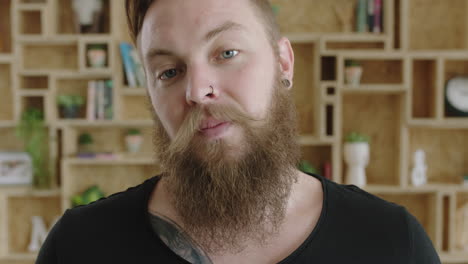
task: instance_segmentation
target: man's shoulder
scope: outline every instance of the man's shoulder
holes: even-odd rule
[[[107,223],[109,224],[130,219],[130,215],[144,211],[146,206],[145,201],[149,196],[154,187],[159,176],[155,176],[138,185],[129,188],[124,191],[118,192],[98,200],[87,205],[80,206],[67,210],[63,217],[66,219],[63,221],[70,225],[80,224],[80,226],[91,225],[95,226],[100,223]]]

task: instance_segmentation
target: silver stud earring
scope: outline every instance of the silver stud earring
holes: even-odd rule
[[[291,85],[291,81],[288,79],[283,79],[282,82],[285,87],[289,88]]]

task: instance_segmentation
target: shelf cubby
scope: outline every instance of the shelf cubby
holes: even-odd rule
[[[330,51],[356,50],[381,50],[385,49],[385,42],[383,41],[368,42],[368,41],[329,41],[325,43],[325,50]]]
[[[19,79],[20,79],[20,83],[19,85],[21,89],[32,90],[47,90],[49,87],[49,76],[47,75],[28,75],[20,74]]]
[[[11,4],[11,0],[2,0],[0,11],[0,32],[2,32],[2,35],[0,39],[0,54],[3,53],[12,53],[12,33]]]
[[[336,79],[336,69],[337,71],[336,64],[336,57],[334,56],[322,56],[321,59],[321,68],[320,66],[321,74],[321,81],[335,81]]]
[[[23,66],[25,70],[57,70],[61,71],[66,70],[78,70],[78,47],[76,42],[74,43],[51,43],[47,45],[43,43],[35,44],[25,44],[23,47]]]
[[[437,100],[436,92],[437,86],[436,75],[437,77],[437,61],[434,59],[414,59],[412,66],[412,103],[412,111],[411,118],[436,118]]]
[[[57,34],[81,34],[79,27],[79,23],[76,17],[72,7],[72,0],[57,0]],[[97,28],[97,32],[93,32],[92,34],[108,34],[111,32],[110,26],[110,0],[103,0],[102,13],[99,18],[94,19],[98,24]]]
[[[29,253],[28,248],[31,232],[31,216],[40,216],[43,218],[47,228],[49,229],[55,219],[63,214],[61,209],[59,195],[50,196],[46,195],[44,196],[12,196],[7,198],[8,220],[8,235],[9,253],[14,254]]]
[[[363,69],[362,75],[360,83],[364,85],[379,84],[403,84],[403,59],[369,59],[349,58],[345,58],[345,61],[350,60],[354,60],[358,61],[361,65]]]
[[[115,153],[118,154],[126,152],[125,143],[125,136],[128,130],[132,128],[139,129],[143,137],[143,143],[140,150],[133,156],[140,157],[153,157],[153,146],[152,142],[153,128],[151,127],[132,126],[93,127],[76,127],[72,129],[71,134],[66,138],[68,139],[66,149],[63,155],[73,157],[78,151],[77,145],[80,134],[87,133],[93,138],[92,151],[99,152]],[[133,155],[127,154],[130,158]]]
[[[432,128],[411,127],[409,130],[409,156],[412,160],[413,153],[420,148],[425,151],[426,155],[427,173],[428,183],[433,184],[459,184],[463,181],[463,176],[468,174],[468,129],[454,129]],[[408,172],[410,172],[413,164],[410,161]]]
[[[432,241],[435,247],[438,243],[438,239],[436,221],[437,213],[440,208],[437,208],[437,195],[432,192],[413,192],[415,193],[398,194],[380,193],[376,193],[376,195],[388,201],[404,206],[420,223],[424,228],[426,232]]]
[[[146,179],[150,178],[153,176],[157,175],[158,171],[154,165],[118,165],[114,164],[106,165],[98,165],[88,164],[84,165],[78,164],[67,164],[66,161],[62,161],[62,165],[64,172],[62,179],[62,204],[63,208],[71,208],[70,198],[74,195],[81,193],[91,186],[96,185],[104,192],[106,196],[110,195],[117,192],[123,191],[130,187],[135,186],[141,183]]]
[[[43,113],[45,118],[47,117],[47,112],[46,114],[47,109],[45,107],[46,105],[44,96],[21,96],[20,99],[21,104],[20,107],[20,113],[22,113],[26,110],[32,108],[36,109],[42,112]]]
[[[19,33],[23,35],[40,35],[44,33],[43,26],[42,11],[39,9],[36,10],[20,10],[19,13],[19,28],[20,32]]]
[[[401,135],[400,130],[401,124],[401,119],[402,95],[398,94],[348,93],[343,95],[341,118],[343,137],[352,132],[362,133],[370,137],[370,160],[366,171],[368,184],[373,185],[391,185],[396,186],[400,184],[400,145]],[[346,166],[343,162],[343,173],[346,169]]]
[[[454,231],[452,234],[454,235],[453,240],[453,245],[452,252],[463,253],[468,254],[468,211],[464,210],[468,202],[468,190],[464,190],[466,191],[461,191],[456,194],[455,204],[454,221],[454,228],[453,226]]]
[[[314,72],[316,67],[319,67],[318,62],[318,58],[316,52],[316,44],[294,44],[293,47],[295,54],[295,64],[294,87],[292,88],[292,92],[298,113],[299,121],[298,125],[300,134],[309,135],[315,135],[316,133],[317,110],[315,106],[316,99],[317,94],[316,90],[318,90],[316,86],[318,83]]]
[[[22,141],[16,134],[16,129],[15,125],[10,127],[0,127],[0,134],[2,138],[0,142],[0,151],[3,152],[24,152],[24,145]]]
[[[0,95],[1,93],[0,100],[0,120],[13,120],[13,87],[11,75],[11,64],[0,64]]]
[[[468,14],[468,1],[464,0],[449,1],[450,5],[446,0],[410,0],[404,2],[407,6],[408,31],[407,35],[409,42],[409,50],[459,50],[468,48],[468,23],[465,21]]]
[[[324,170],[323,168],[325,163],[329,162],[331,167],[332,159],[332,146],[330,145],[312,145],[308,146],[301,146],[301,154],[302,154],[301,158],[306,161],[313,165],[319,172],[319,174],[324,175]]]
[[[122,107],[120,112],[120,116],[122,120],[153,120],[152,111],[154,111],[152,106],[145,93],[140,95],[127,95],[121,98],[121,105]],[[132,109],[132,111],[127,111],[123,109]]]

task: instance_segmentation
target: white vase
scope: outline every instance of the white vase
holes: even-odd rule
[[[360,84],[361,77],[363,72],[363,68],[360,66],[350,66],[345,68],[345,80],[348,85],[352,87],[358,87]]]
[[[102,0],[73,0],[72,5],[73,9],[75,12],[77,16],[80,25],[89,25],[93,24],[93,17],[96,12],[100,12],[102,9],[103,5]]]
[[[143,137],[140,135],[128,135],[125,137],[126,147],[128,152],[132,154],[138,153],[140,149],[141,145],[143,141]]]
[[[31,252],[38,252],[46,238],[48,233],[43,218],[40,216],[32,216],[31,219],[31,231],[30,243],[27,249]]]
[[[344,148],[344,158],[347,165],[347,170],[345,184],[352,184],[361,187],[365,186],[367,183],[365,169],[369,162],[370,150],[369,144],[366,142],[357,142],[353,143],[345,143]]]

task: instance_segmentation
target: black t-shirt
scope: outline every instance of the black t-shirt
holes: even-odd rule
[[[297,263],[332,264],[336,263],[381,264],[439,264],[440,260],[430,240],[421,225],[404,207],[385,201],[354,186],[337,184],[322,177],[313,175],[321,181],[324,193],[323,208],[317,225],[300,247],[280,263]],[[88,205],[67,210],[51,231],[40,251],[36,264],[42,264],[123,263],[188,263],[168,248],[159,238],[152,229],[147,208],[149,197],[160,177],[156,176],[141,184]]]

